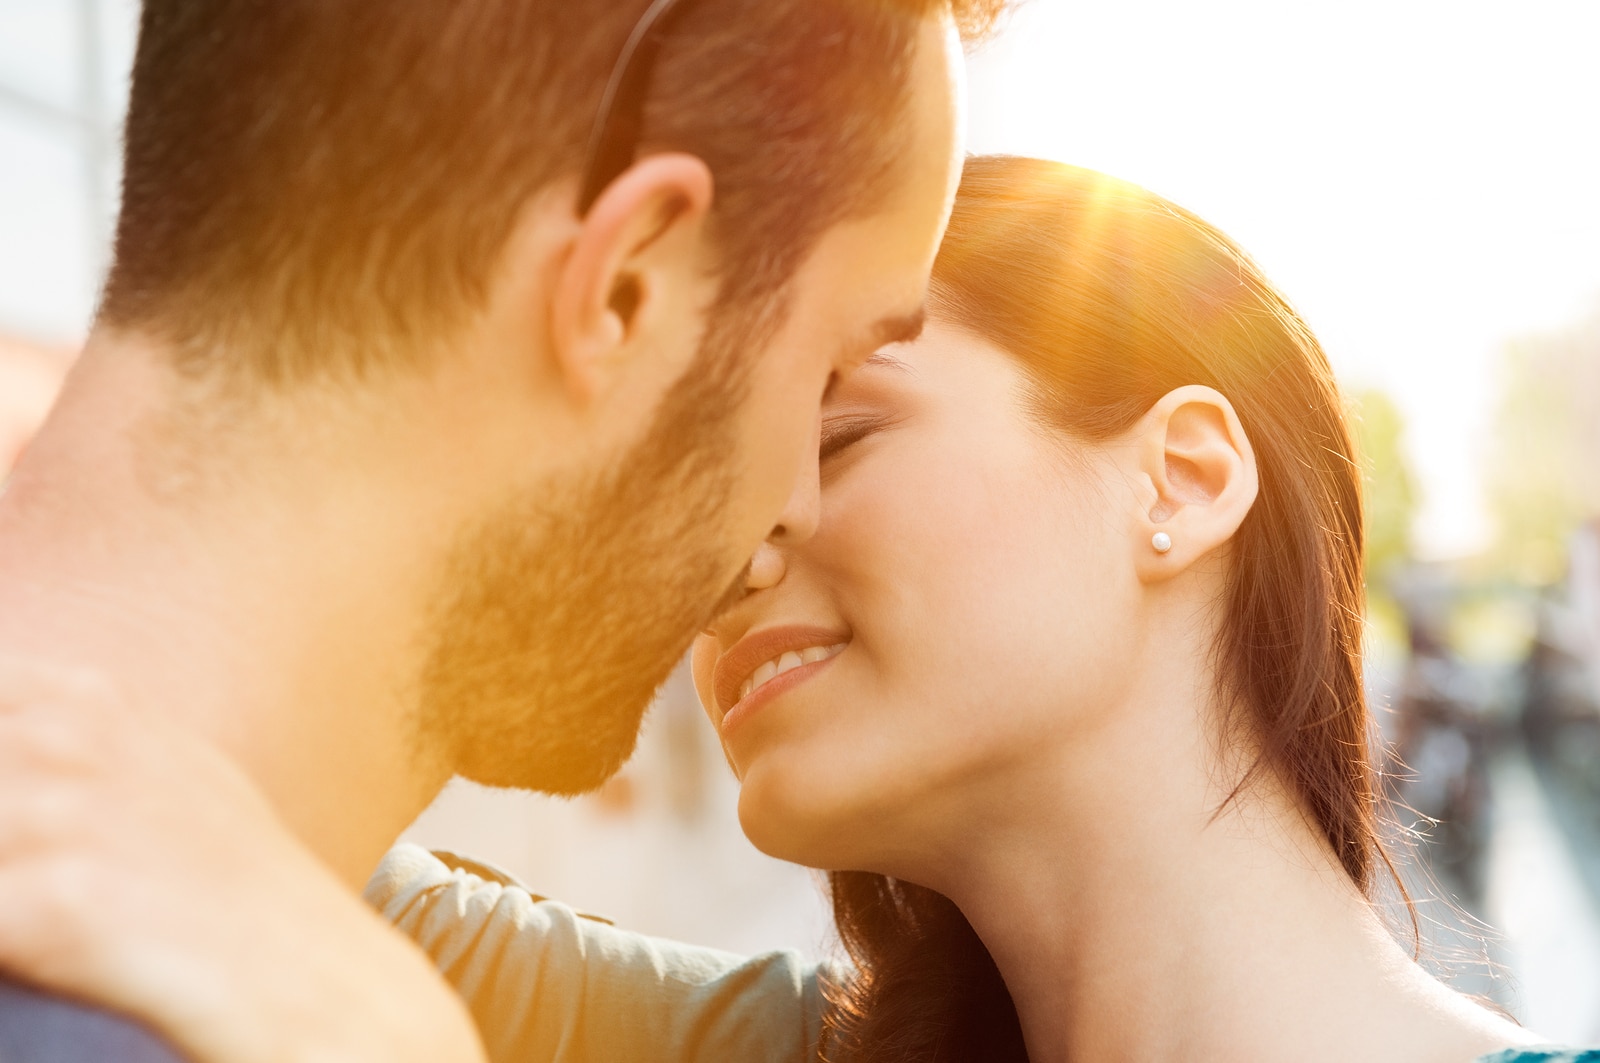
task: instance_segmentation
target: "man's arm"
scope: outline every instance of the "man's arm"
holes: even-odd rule
[[[823,1010],[816,967],[789,951],[744,957],[627,932],[534,895],[492,869],[404,844],[390,852],[367,888],[367,900],[423,947],[467,1000],[494,1063],[686,1063],[742,1061],[813,1063]]]

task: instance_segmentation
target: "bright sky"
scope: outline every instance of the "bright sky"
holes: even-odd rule
[[[1522,0],[1492,4],[1467,0],[1348,0],[1319,4],[1280,0],[1030,0],[971,65],[970,149],[1045,156],[1105,171],[1143,184],[1215,222],[1248,249],[1296,303],[1323,341],[1347,387],[1381,386],[1399,402],[1409,421],[1407,447],[1424,494],[1416,545],[1425,556],[1457,556],[1481,548],[1490,534],[1476,473],[1491,439],[1498,349],[1508,337],[1561,326],[1600,303],[1600,1]]]

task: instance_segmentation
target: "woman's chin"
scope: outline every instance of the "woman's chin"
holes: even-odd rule
[[[741,828],[754,846],[769,856],[810,867],[825,869],[859,866],[865,850],[871,850],[870,838],[863,836],[863,826],[870,822],[856,802],[832,799],[812,782],[784,779],[777,773],[766,773],[752,767],[742,779],[738,809]]]

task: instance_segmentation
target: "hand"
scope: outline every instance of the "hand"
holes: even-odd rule
[[[245,775],[214,748],[156,714],[138,712],[95,677],[0,659],[0,972],[138,1017],[203,1063],[268,1063],[328,1061],[481,1060],[484,1054],[467,1010],[420,950],[379,918],[293,837]]]

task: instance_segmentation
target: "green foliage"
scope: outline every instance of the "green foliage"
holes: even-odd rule
[[[1366,565],[1368,586],[1378,591],[1397,564],[1410,556],[1410,531],[1416,506],[1415,482],[1401,449],[1405,423],[1399,409],[1387,394],[1374,388],[1355,394],[1351,401],[1356,440],[1366,480],[1365,516],[1367,552]]]
[[[1522,338],[1506,346],[1502,364],[1502,388],[1494,452],[1488,457],[1488,498],[1499,529],[1493,559],[1502,573],[1528,583],[1546,584],[1562,577],[1568,540],[1579,522],[1600,512],[1600,316],[1600,312],[1562,332]]]

